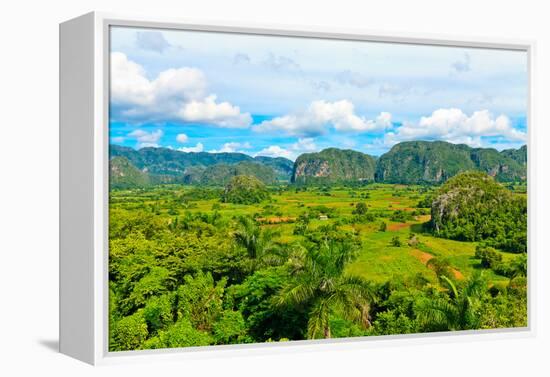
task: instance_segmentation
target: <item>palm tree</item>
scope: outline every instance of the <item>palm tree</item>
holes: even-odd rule
[[[270,265],[279,262],[282,250],[281,246],[274,239],[280,234],[272,229],[262,229],[252,218],[242,216],[237,219],[238,225],[238,230],[234,233],[234,237],[237,244],[245,249],[249,258],[253,261],[253,267],[262,264]]]
[[[276,298],[276,305],[281,306],[290,305],[305,308],[308,312],[308,321],[307,338],[331,338],[330,315],[337,312],[346,319],[359,323],[365,329],[370,326],[369,310],[370,304],[374,299],[370,283],[360,277],[347,275],[343,273],[347,264],[355,258],[356,249],[350,239],[345,237],[339,240],[327,236],[319,243],[312,243],[307,248],[302,248],[301,253],[288,263],[292,267],[291,279],[287,285],[283,287]]]
[[[487,288],[487,283],[482,273],[476,271],[465,283],[459,290],[453,281],[443,275],[439,277],[449,286],[449,292],[447,297],[425,298],[418,303],[416,308],[417,314],[417,319],[420,325],[431,331],[448,331],[472,329],[479,328],[480,323],[480,319],[477,311],[480,305],[480,301]]]

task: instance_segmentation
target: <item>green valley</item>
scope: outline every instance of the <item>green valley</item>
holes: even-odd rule
[[[358,152],[332,149],[298,157],[290,176],[280,179],[289,166],[286,159],[242,158],[237,154],[184,156],[172,163],[163,151],[116,151],[111,161],[110,225],[110,351],[309,339],[527,326],[526,202],[524,173],[491,177],[482,171],[461,173],[462,169],[487,166],[468,160],[459,166],[440,158],[427,164],[428,177],[442,168],[446,172],[438,179],[449,179],[442,185],[415,179],[421,171],[412,167],[408,178],[390,173],[395,165],[384,156],[376,159]],[[454,152],[467,156],[484,156],[478,152],[460,147]],[[398,183],[374,182],[382,165],[385,177]],[[196,168],[197,180],[180,181],[180,175],[190,174]],[[513,155],[508,151],[502,161],[509,162]],[[520,166],[522,157],[514,156]]]

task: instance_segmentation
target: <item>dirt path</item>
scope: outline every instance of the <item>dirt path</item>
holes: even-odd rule
[[[411,255],[412,255],[425,265],[427,265],[428,261],[435,257],[434,256],[426,252],[424,252],[418,249],[415,249],[411,250]],[[464,275],[458,270],[454,268],[450,268],[453,274],[456,279],[460,280],[464,279]]]

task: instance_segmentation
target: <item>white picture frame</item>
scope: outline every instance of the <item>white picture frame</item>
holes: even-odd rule
[[[534,302],[535,262],[537,249],[534,243],[532,220],[536,209],[535,175],[533,171],[536,126],[533,122],[534,106],[534,66],[535,42],[527,40],[500,40],[492,38],[465,38],[453,36],[382,32],[357,30],[215,22],[207,23],[190,21],[128,16],[93,12],[60,24],[60,352],[91,364],[102,364],[159,359],[201,358],[314,350],[320,347],[331,347],[339,349],[362,347],[376,347],[399,343],[422,343],[465,341],[535,336]],[[528,56],[528,78],[529,82],[527,119],[528,125],[528,242],[529,248],[528,303],[528,327],[518,329],[465,331],[458,333],[424,334],[240,345],[200,347],[141,351],[108,352],[108,186],[109,30],[110,26],[125,26],[270,35],[386,42],[426,45],[453,46],[526,51]]]

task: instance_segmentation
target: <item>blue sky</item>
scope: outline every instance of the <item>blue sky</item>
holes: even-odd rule
[[[241,152],[252,155],[281,156],[293,159],[301,153],[317,151],[327,147],[348,148],[379,156],[398,142],[409,140],[443,140],[477,147],[514,148],[526,144],[527,78],[527,57],[526,52],[365,42],[130,28],[111,29],[111,78],[110,143],[139,148],[150,146],[174,148],[182,151]]]

